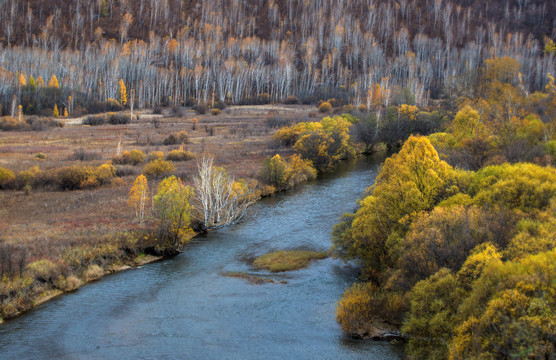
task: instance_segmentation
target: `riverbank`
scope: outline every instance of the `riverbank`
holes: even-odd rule
[[[69,292],[98,277],[99,270],[90,266],[100,267],[102,274],[110,274],[120,268],[137,266],[137,259],[145,255],[161,255],[156,239],[148,233],[154,226],[154,219],[138,220],[127,202],[130,187],[148,161],[149,154],[164,154],[181,147],[194,154],[211,154],[215,159],[215,164],[224,167],[230,176],[248,181],[257,179],[263,159],[278,153],[287,157],[292,151],[277,147],[270,137],[278,125],[314,119],[318,110],[310,106],[293,105],[276,107],[235,107],[226,109],[219,115],[199,115],[188,109],[164,109],[161,114],[151,115],[145,112],[138,112],[138,118],[128,124],[114,125],[85,126],[69,120],[64,127],[46,128],[42,131],[21,131],[3,132],[0,144],[0,167],[12,171],[15,177],[10,182],[16,189],[2,189],[2,178],[0,185],[0,317],[10,318],[30,309],[50,297],[52,290]],[[144,154],[144,160],[134,164],[114,164],[115,177],[100,185],[93,183],[78,190],[62,191],[47,181],[58,168],[71,168],[96,169],[112,160],[117,151],[138,150]],[[197,170],[195,160],[174,161],[174,173],[191,186]],[[169,142],[171,135],[184,130],[188,137],[178,143]],[[150,188],[155,190],[161,178],[153,178],[148,180]]]
[[[386,342],[352,340],[344,336],[335,319],[335,303],[344,291],[358,276],[356,268],[330,258],[314,262],[304,269],[279,273],[254,269],[251,264],[256,257],[273,251],[299,249],[325,252],[330,244],[330,232],[339,215],[352,209],[353,203],[373,180],[381,159],[363,157],[358,160],[341,163],[335,172],[323,175],[319,180],[302,184],[290,190],[265,198],[253,205],[251,211],[255,216],[235,225],[212,231],[191,240],[183,252],[174,257],[129,271],[121,271],[82,288],[76,292],[55,298],[34,311],[7,322],[0,329],[0,348],[6,358],[116,358],[120,359],[149,358],[186,358],[199,359],[230,358],[252,359],[293,358],[304,359],[328,357],[357,360],[364,359],[402,359],[403,345]],[[231,273],[250,275],[253,281],[274,280],[255,285],[245,278],[225,276]]]

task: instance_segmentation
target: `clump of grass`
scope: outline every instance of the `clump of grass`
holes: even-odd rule
[[[278,251],[265,254],[255,259],[254,264],[255,267],[268,270],[272,272],[281,272],[301,269],[307,267],[311,261],[323,259],[328,257],[327,252],[322,252],[298,250],[294,250],[292,251]]]

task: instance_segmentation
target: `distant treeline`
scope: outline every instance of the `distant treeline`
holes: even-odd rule
[[[515,58],[522,64],[519,84],[526,93],[541,89],[546,85],[546,73],[555,72],[553,33],[556,9],[553,2],[534,0],[512,3],[501,1],[379,1],[365,0],[339,1],[225,1],[215,0],[197,1],[157,0],[125,1],[104,0],[92,2],[72,1],[31,1],[9,0],[0,2],[0,42],[4,47],[0,52],[0,102],[6,115],[15,96],[21,97],[20,74],[48,79],[56,74],[65,100],[72,93],[74,99],[83,98],[85,107],[118,98],[118,82],[122,78],[129,92],[133,89],[137,107],[192,105],[197,102],[222,101],[237,104],[250,104],[283,101],[287,98],[306,103],[333,98],[356,104],[367,104],[376,85],[380,86],[382,104],[387,107],[405,86],[414,95],[416,105],[427,105],[431,99],[459,96],[473,88],[478,70],[485,59],[508,56]],[[23,112],[40,113],[42,109],[27,109]]]

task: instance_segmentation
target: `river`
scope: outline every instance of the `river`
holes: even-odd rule
[[[305,269],[273,275],[265,271],[254,270],[250,265],[254,257],[273,250],[294,249],[327,250],[330,245],[330,231],[342,213],[352,211],[356,200],[375,179],[381,159],[368,158],[343,164],[334,174],[263,200],[251,207],[252,216],[243,223],[215,231],[193,240],[181,255],[152,264],[108,276],[73,293],[61,296],[0,326],[0,359],[305,359],[399,359],[403,357],[403,347],[385,342],[351,340],[344,336],[335,320],[335,303],[357,276],[355,270],[338,260],[327,259],[314,263]],[[275,283],[255,285],[246,280],[224,276],[225,272],[246,272],[251,275],[275,279]]]

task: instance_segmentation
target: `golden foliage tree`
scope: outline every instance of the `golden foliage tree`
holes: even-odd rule
[[[120,79],[119,84],[119,98],[120,102],[124,107],[127,103],[127,92],[125,84],[123,80],[124,79]]]
[[[148,200],[149,189],[147,179],[144,175],[139,175],[134,182],[132,188],[130,189],[129,196],[128,205],[134,209],[136,214],[136,218],[143,219],[145,215],[145,207]]]
[[[27,82],[23,73],[20,73],[19,76],[19,82],[18,80],[19,86],[23,87],[27,85]]]
[[[59,117],[60,113],[59,115],[59,111],[56,103],[54,106],[53,112],[53,116],[55,117]]]
[[[154,198],[154,210],[159,222],[159,235],[163,241],[167,242],[167,245],[174,247],[181,245],[189,239],[193,232],[190,227],[192,206],[189,204],[194,195],[193,189],[191,187],[184,185],[182,181],[174,176],[163,179],[158,188],[157,193]]]
[[[53,74],[48,81],[47,86],[49,88],[58,89],[59,87],[59,83],[57,78],[56,75]]]

